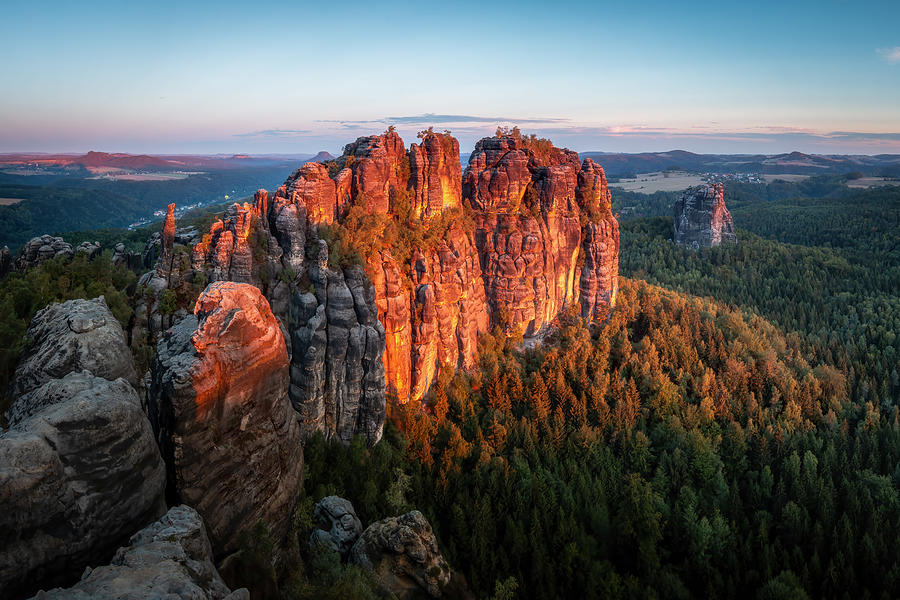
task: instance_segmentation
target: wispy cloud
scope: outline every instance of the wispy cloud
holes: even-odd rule
[[[380,123],[390,125],[414,125],[437,124],[480,123],[510,123],[517,124],[564,123],[571,121],[569,119],[559,118],[519,118],[503,117],[425,113],[420,115],[398,116],[390,116],[379,119],[367,120],[330,120],[321,122],[339,123],[345,126],[350,126]]]
[[[234,137],[245,138],[286,138],[303,136],[311,133],[311,130],[278,129],[269,129],[246,133],[234,134]]]
[[[900,63],[900,46],[895,46],[891,48],[882,48],[877,50],[877,53],[881,55],[887,62],[894,64]]]

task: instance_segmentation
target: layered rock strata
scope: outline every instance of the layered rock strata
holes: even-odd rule
[[[138,383],[132,358],[127,345],[122,327],[107,307],[104,296],[91,300],[73,300],[58,304],[53,304],[37,312],[31,322],[25,337],[27,343],[16,369],[11,390],[13,398],[24,395],[52,379],[62,377],[73,371],[87,370],[96,376],[111,380],[122,378],[134,386]]]
[[[33,238],[23,246],[14,262],[14,268],[18,271],[25,271],[53,258],[62,257],[70,260],[74,255],[74,251],[71,245],[62,238],[45,235]]]
[[[724,197],[724,185],[720,183],[700,186],[686,190],[674,206],[674,242],[694,248],[718,246],[723,243],[736,243],[737,239],[732,218],[725,204]]]
[[[13,403],[7,415],[11,428],[0,435],[0,569],[0,596],[6,597],[33,591],[37,583],[55,585],[76,577],[86,566],[105,561],[129,536],[164,512],[165,470],[152,431],[133,385],[134,369],[121,329],[102,300],[76,300],[48,307],[37,314],[28,330],[29,345],[22,354],[13,387]]]
[[[263,290],[287,335],[291,360],[291,398],[300,414],[304,435],[319,429],[345,440],[361,432],[372,443],[379,438],[384,399],[375,390],[380,387],[401,402],[423,398],[441,369],[471,368],[477,361],[477,336],[494,324],[532,336],[571,306],[588,319],[602,319],[616,302],[619,228],[610,208],[610,195],[602,168],[590,160],[580,161],[576,153],[515,134],[480,140],[464,173],[460,167],[458,142],[449,135],[427,132],[407,152],[396,132],[357,139],[335,162],[307,164],[293,173],[271,198],[260,190],[253,204],[235,205],[194,250],[194,269],[206,273],[211,280],[248,281]],[[339,260],[328,261],[327,239],[332,240],[349,219],[370,228],[374,250],[365,252],[363,274]],[[403,236],[411,228],[422,235]]]
[[[420,511],[415,510],[400,516],[388,518],[374,523],[368,526],[350,550],[349,562],[357,564],[374,572],[379,584],[391,595],[400,599],[421,597],[423,592],[432,597],[440,597],[444,587],[450,583],[452,573],[448,564],[441,553],[430,524]]]
[[[249,534],[259,520],[266,523],[276,540],[284,536],[299,492],[302,473],[302,450],[298,422],[287,396],[289,363],[283,335],[266,299],[255,286],[230,282],[211,283],[197,301],[194,311],[161,337],[153,367],[149,403],[150,415],[168,471],[169,500],[194,506],[206,522],[216,555],[236,549],[242,534]]]
[[[582,317],[594,317],[598,303],[611,308],[615,301],[618,254],[618,224],[610,211],[610,196],[602,169],[588,158],[580,163],[576,153],[551,147],[535,149],[519,136],[484,138],[476,144],[463,180],[463,192],[474,209],[476,224],[475,237],[484,274],[486,294],[493,314],[509,329],[523,328],[525,335],[533,335],[550,322],[568,305],[578,304],[580,292],[587,289],[590,293],[582,305]]]
[[[348,500],[335,496],[328,496],[319,501],[315,507],[313,517],[317,527],[310,536],[310,546],[314,548],[321,546],[346,556],[362,532],[362,525],[352,505]]]
[[[249,594],[245,588],[231,592],[214,566],[212,550],[203,522],[198,513],[188,506],[181,505],[172,508],[160,519],[131,536],[127,546],[119,548],[109,564],[87,570],[80,581],[68,589],[58,588],[36,594],[34,600],[136,600],[150,598],[191,598],[197,600],[249,600]]]

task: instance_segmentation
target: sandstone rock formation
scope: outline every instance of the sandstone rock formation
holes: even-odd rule
[[[78,246],[75,250],[75,254],[85,254],[90,260],[100,255],[102,248],[99,242],[93,242],[85,241],[78,245]]]
[[[146,348],[154,347],[160,334],[176,324],[189,313],[183,306],[187,299],[196,297],[199,288],[206,285],[208,279],[204,273],[193,271],[191,262],[192,245],[201,241],[194,227],[175,228],[174,205],[170,203],[162,232],[154,233],[148,241],[142,255],[126,252],[124,244],[117,245],[113,259],[114,264],[123,264],[134,270],[141,270],[142,266],[153,269],[142,274],[138,282],[138,289],[142,291],[137,300],[131,325],[130,340],[135,353],[146,352]]]
[[[164,513],[165,470],[149,423],[132,384],[134,369],[121,329],[101,298],[91,301],[79,300],[53,305],[37,313],[28,331],[31,342],[22,355],[13,388],[13,403],[7,415],[11,428],[0,435],[0,589],[0,595],[33,591],[38,582],[51,585],[63,583],[80,573],[85,566],[105,560],[130,534]]]
[[[53,237],[46,234],[42,236],[33,238],[22,247],[14,263],[15,269],[19,271],[24,271],[34,267],[47,260],[58,257],[63,257],[70,259],[75,255],[72,246],[60,237]]]
[[[695,248],[717,246],[724,242],[729,243],[736,243],[737,239],[732,218],[724,202],[724,185],[720,183],[712,185],[708,184],[686,190],[674,206],[674,242]]]
[[[127,251],[124,243],[119,243],[115,245],[112,259],[112,263],[117,266],[123,266],[131,270],[136,271],[142,270],[144,263],[142,253]]]
[[[64,303],[51,305],[37,312],[30,324],[25,336],[28,341],[16,369],[11,390],[13,398],[24,395],[52,379],[62,377],[73,371],[86,370],[96,376],[111,380],[121,377],[133,385],[137,384],[137,378],[121,325],[111,314],[102,296],[92,300],[71,300]]]
[[[384,349],[385,329],[376,319],[373,288],[360,267],[350,267],[345,270],[329,269],[327,265],[327,245],[322,240],[318,260],[308,269],[314,292],[295,292],[291,306],[291,314],[295,324],[292,333],[292,349],[290,385],[290,399],[299,414],[303,438],[316,431],[336,434],[339,439],[349,442],[355,433],[363,434],[372,445],[381,438],[385,414],[384,366],[381,359]]]
[[[194,311],[161,337],[153,367],[149,405],[151,418],[168,470],[170,500],[192,504],[205,520],[216,554],[236,549],[241,534],[251,532],[258,520],[266,523],[276,540],[285,534],[300,487],[302,471],[302,452],[298,422],[287,396],[289,362],[283,336],[266,300],[255,286],[229,282],[211,283],[197,301]]]
[[[457,208],[460,204],[462,195],[461,184],[461,164],[459,158],[459,142],[448,134],[423,134],[421,145],[411,144],[409,154],[409,160],[412,177],[410,184],[414,193],[413,202],[413,210],[418,218],[427,218],[434,215],[440,215],[444,209]]]
[[[3,246],[0,250],[0,277],[5,276],[12,268],[12,260],[11,253],[8,246]]]
[[[391,131],[379,136],[362,137],[345,147],[344,157],[353,157],[351,195],[353,202],[375,214],[386,214],[391,210],[393,197],[397,190],[406,190],[409,180],[409,163],[402,139],[396,132]]]
[[[138,600],[147,599],[188,598],[199,600],[250,600],[246,589],[230,591],[214,566],[211,546],[202,520],[197,512],[188,506],[181,505],[172,508],[158,520],[133,535],[126,546],[119,548],[109,565],[100,566],[86,572],[80,581],[68,589],[54,589],[36,594],[35,600],[86,600],[90,599],[111,600]]]
[[[589,159],[580,164],[576,153],[551,147],[534,147],[518,135],[482,139],[477,143],[463,178],[463,193],[473,207],[476,223],[475,239],[480,256],[487,298],[492,311],[508,329],[523,328],[526,335],[534,335],[568,305],[578,303],[581,290],[587,290],[589,297],[581,299],[582,316],[593,318],[599,303],[611,308],[615,300],[618,251],[618,225],[610,210],[610,198],[602,168]],[[583,268],[577,268],[581,251],[586,255]]]
[[[313,531],[310,537],[310,545],[314,547],[321,545],[328,549],[346,556],[362,532],[362,525],[352,505],[348,500],[335,496],[327,496],[317,503],[314,510],[314,519],[318,528]]]
[[[194,246],[192,262],[195,270],[208,271],[210,281],[232,281],[250,284],[254,280],[252,252],[249,239],[254,219],[261,223],[262,210],[267,206],[267,194],[257,193],[255,204],[244,203],[243,205],[235,203],[226,210],[223,220],[218,221],[213,224],[208,235],[199,243]]]
[[[614,304],[617,287],[619,236],[603,169],[589,159],[581,162],[575,152],[554,148],[548,141],[521,137],[517,131],[479,141],[464,174],[460,171],[459,144],[452,136],[428,131],[407,152],[395,131],[349,143],[342,156],[326,164],[308,163],[293,173],[271,198],[261,189],[252,204],[234,205],[193,250],[193,268],[213,281],[226,280],[252,283],[262,290],[284,330],[291,362],[290,398],[300,414],[303,435],[319,430],[347,441],[354,434],[364,434],[371,444],[380,439],[385,391],[402,402],[423,398],[442,369],[472,368],[477,362],[477,336],[495,323],[533,336],[570,306],[589,319],[602,319]],[[329,262],[327,240],[338,240],[351,215],[355,227],[370,227],[373,251],[365,252],[363,271],[336,260]]]
[[[423,591],[432,597],[440,597],[442,590],[451,581],[451,570],[441,554],[431,527],[421,512],[415,510],[401,516],[384,519],[369,525],[350,551],[349,561],[373,571],[381,586],[389,593],[401,599],[419,597]]]

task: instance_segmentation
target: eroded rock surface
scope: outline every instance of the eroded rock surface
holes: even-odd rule
[[[610,307],[614,304],[618,261],[618,225],[610,210],[610,198],[603,169],[589,159],[580,163],[576,152],[552,147],[533,147],[518,136],[484,138],[477,143],[463,178],[463,194],[473,207],[476,224],[475,236],[482,268],[487,298],[492,314],[511,330],[521,328],[526,335],[533,335],[550,322],[567,306],[578,302],[582,289],[590,293],[581,303],[582,316],[593,318],[600,303]],[[591,255],[580,270],[578,264],[582,252]]]
[[[83,600],[92,599],[125,600],[187,598],[198,600],[250,600],[245,588],[231,593],[214,566],[212,550],[203,522],[198,513],[188,506],[180,505],[172,508],[158,520],[131,536],[127,546],[119,548],[110,563],[87,571],[79,582],[67,589],[56,588],[36,595],[34,600]]]
[[[737,239],[732,218],[724,202],[724,185],[720,183],[700,186],[686,190],[674,206],[674,242],[695,248],[716,246],[722,243],[736,243]]]
[[[384,519],[369,525],[350,550],[349,561],[373,571],[381,586],[400,599],[418,597],[423,591],[432,597],[440,597],[443,588],[449,584],[451,577],[451,569],[441,554],[430,524],[420,512],[415,510],[401,516]]]
[[[603,319],[614,304],[617,290],[619,234],[603,169],[591,160],[580,161],[576,153],[512,133],[479,141],[463,174],[457,140],[446,134],[427,132],[407,152],[395,131],[380,135],[360,138],[346,147],[343,156],[324,164],[308,163],[293,173],[271,198],[260,190],[253,204],[235,205],[194,250],[194,268],[214,280],[247,281],[262,289],[283,329],[291,358],[290,397],[301,418],[303,436],[318,430],[346,441],[360,433],[372,444],[380,438],[385,394],[402,402],[421,399],[432,386],[440,369],[467,369],[477,364],[477,336],[495,324],[533,336],[572,306],[588,319]],[[328,261],[328,243],[338,241],[335,226],[354,227],[369,218],[373,242],[383,245],[365,253],[363,272],[341,260]],[[416,228],[420,242],[381,238],[384,224],[394,219],[397,228]],[[349,248],[341,245],[339,255],[346,259]]]
[[[85,566],[106,560],[133,532],[164,513],[165,470],[152,431],[133,385],[121,375],[134,379],[134,367],[121,329],[101,298],[94,300],[76,300],[50,306],[37,314],[28,331],[32,341],[22,354],[13,387],[15,397],[7,416],[11,428],[0,435],[0,540],[0,591],[11,595],[31,591],[40,584],[62,584],[82,571]]]
[[[348,500],[335,496],[327,496],[316,504],[314,511],[314,519],[318,528],[313,531],[310,537],[310,545],[314,547],[320,545],[330,550],[337,552],[344,556],[348,553],[362,532],[362,525],[352,505]]]
[[[61,377],[73,371],[87,370],[96,376],[111,380],[121,377],[133,385],[138,383],[132,358],[121,326],[109,310],[104,298],[100,297],[92,300],[71,300],[63,303],[53,304],[37,312],[32,320],[26,333],[27,344],[15,372],[12,388],[12,397],[20,397],[52,379]]]
[[[100,255],[102,248],[99,242],[93,242],[85,241],[78,245],[74,252],[77,254],[85,254],[90,260]]]
[[[150,395],[150,414],[168,469],[170,499],[194,506],[205,520],[216,554],[237,548],[241,533],[249,533],[260,519],[267,524],[276,540],[285,534],[300,487],[302,471],[302,449],[297,417],[288,400],[288,357],[282,332],[265,298],[255,286],[230,282],[217,282],[210,284],[197,301],[194,312],[164,334],[159,342]]]
[[[45,235],[33,238],[22,247],[14,263],[15,269],[19,271],[24,271],[34,267],[50,259],[58,257],[64,257],[70,260],[74,255],[74,251],[71,245],[62,238],[50,236],[45,234]]]

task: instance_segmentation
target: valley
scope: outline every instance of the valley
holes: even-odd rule
[[[357,141],[332,163],[307,163],[271,194],[263,190],[217,216],[205,211],[176,219],[173,205],[145,251],[137,275],[107,253],[50,259],[0,282],[3,379],[12,383],[31,315],[47,302],[100,294],[123,329],[138,371],[150,373],[150,414],[173,414],[169,425],[150,419],[163,437],[170,426],[200,451],[209,438],[176,409],[225,401],[250,384],[250,398],[274,398],[269,411],[300,416],[297,432],[279,434],[288,452],[302,447],[303,483],[295,485],[298,514],[309,514],[325,495],[346,498],[363,523],[419,509],[454,573],[445,585],[449,597],[485,596],[511,590],[521,596],[648,594],[653,590],[739,596],[739,590],[784,587],[830,596],[837,588],[815,569],[880,569],[879,562],[847,563],[844,542],[814,540],[814,551],[830,557],[828,563],[811,566],[788,546],[773,544],[761,529],[767,522],[798,537],[843,520],[856,524],[849,545],[862,537],[889,545],[900,517],[886,507],[876,529],[858,507],[872,486],[884,486],[894,469],[858,448],[877,431],[880,453],[900,452],[897,422],[900,297],[897,188],[849,189],[838,176],[756,184],[729,182],[692,192],[635,193],[607,186],[602,170],[538,139],[508,131],[480,141],[461,173],[454,139],[428,132],[407,151],[391,131]],[[201,492],[190,501],[211,528],[213,558],[239,550],[251,561],[223,571],[226,584],[266,596],[275,587],[299,596],[338,592],[364,597],[380,585],[350,562],[327,566],[302,540],[318,534],[311,520],[285,526],[286,508],[264,515],[265,532],[248,532],[240,543],[222,534],[213,497]],[[216,311],[248,309],[265,305],[263,333],[282,339],[288,355],[271,357],[244,332],[236,346],[211,327],[227,327]],[[176,378],[192,328],[208,338],[191,383],[172,396],[166,382]],[[549,262],[548,232],[566,222],[580,232],[575,272],[566,259]],[[673,204],[680,201],[693,240],[712,239],[713,247],[672,244]],[[293,567],[263,568],[278,553],[270,539],[301,541]],[[560,290],[536,287],[517,269],[557,269]],[[274,481],[274,475],[238,486],[224,479],[197,485],[226,496]],[[206,400],[207,379],[222,368],[236,377]],[[757,570],[739,571],[729,565],[765,555]],[[162,446],[165,464],[197,469]],[[104,239],[148,236],[149,232],[108,231]],[[288,463],[256,457],[286,475]],[[839,466],[849,460],[865,466],[848,474]],[[259,373],[212,365],[250,364]],[[248,313],[242,332],[262,326]],[[568,179],[577,183],[572,193],[555,191]],[[583,216],[569,221],[559,209],[566,206]],[[854,579],[854,587],[873,589],[870,579]],[[545,247],[537,256],[526,253],[536,240]],[[835,497],[826,490],[841,487],[854,493]],[[610,215],[626,202],[617,225]],[[250,305],[244,288],[260,296]]]
[[[900,2],[623,3],[469,2],[106,2],[7,2],[0,19],[0,446],[0,600],[885,600],[900,598],[900,81]]]

